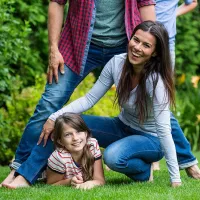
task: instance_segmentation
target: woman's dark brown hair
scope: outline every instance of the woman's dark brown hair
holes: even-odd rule
[[[86,132],[87,136],[87,139],[92,136],[90,131],[83,120],[80,115],[71,113],[65,113],[57,118],[55,122],[54,133],[54,142],[55,146],[59,148],[63,148],[63,146],[58,142],[60,141],[64,130],[63,126],[66,124],[71,127],[80,132]],[[94,157],[91,152],[90,149],[89,145],[86,144],[83,150],[83,153],[81,161],[81,166],[83,174],[83,180],[85,181],[94,179],[93,178],[93,174],[94,160],[95,162]]]
[[[149,61],[145,64],[143,69],[141,72],[138,86],[136,92],[137,92],[136,101],[136,106],[140,123],[143,123],[148,116],[148,106],[147,102],[149,97],[148,97],[146,89],[146,81],[149,76],[153,81],[153,98],[155,98],[155,89],[157,85],[158,81],[160,75],[163,81],[166,91],[165,97],[167,98],[170,105],[175,107],[175,99],[174,88],[173,73],[170,55],[169,48],[169,38],[168,33],[164,26],[159,22],[148,21],[144,21],[135,28],[132,34],[131,38],[134,36],[137,30],[141,30],[149,33],[156,37],[156,49],[155,47],[156,56],[154,57],[152,56]],[[119,106],[121,106],[128,100],[130,96],[130,92],[132,91],[132,80],[135,74],[133,66],[129,61],[128,56],[123,67],[122,72],[119,83],[117,88],[116,97],[118,101]]]

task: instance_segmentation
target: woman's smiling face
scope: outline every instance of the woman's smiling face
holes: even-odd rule
[[[151,33],[143,31],[144,30],[138,29],[131,39],[128,45],[128,54],[129,62],[135,67],[140,68],[142,69],[144,65],[152,56],[156,56],[155,47],[156,49],[156,38]]]

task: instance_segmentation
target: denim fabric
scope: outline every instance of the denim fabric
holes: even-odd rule
[[[173,114],[171,114],[171,122],[172,136],[175,144],[179,166],[180,169],[184,169],[198,163],[197,159],[196,159],[192,153],[190,144],[184,135],[184,134]]]
[[[92,136],[98,140],[100,146],[106,149],[104,153],[104,158],[105,162],[109,167],[115,171],[120,172],[125,174],[134,180],[143,181],[149,179],[150,171],[150,163],[162,158],[161,152],[160,145],[158,138],[133,129],[127,126],[116,117],[116,118],[103,117],[86,115],[82,115],[83,118],[87,125],[92,131]],[[191,151],[190,145],[183,133],[177,121],[171,113],[172,136],[175,143],[180,170],[198,163]],[[140,160],[138,157],[134,157],[136,155],[140,155]],[[138,148],[142,152],[138,154]],[[147,155],[147,157],[144,156]]]
[[[161,146],[158,138],[151,135],[133,129],[126,125],[118,118],[100,117],[96,116],[82,115],[83,118],[89,128],[91,129],[93,137],[95,137],[98,141],[100,146],[106,148],[104,152],[104,160],[108,167],[115,171],[122,173],[126,175],[135,181],[147,181],[150,176],[150,171],[151,163],[160,160],[163,156]]]
[[[10,166],[18,171],[15,172],[21,175],[26,178],[29,183],[34,183],[47,164],[47,159],[53,151],[53,143],[49,140],[45,148],[44,149],[41,143],[38,147],[37,143],[44,124],[49,116],[53,113],[60,109],[69,99],[74,90],[83,79],[94,69],[103,67],[114,55],[126,52],[126,44],[124,44],[115,48],[102,48],[91,44],[90,47],[88,57],[83,76],[79,76],[68,68],[69,67],[65,66],[65,74],[63,75],[59,74],[59,82],[57,85],[54,81],[52,84],[46,84],[45,92],[43,93],[41,98],[37,106],[33,115],[30,119],[25,129],[20,142],[16,151],[15,160]]]

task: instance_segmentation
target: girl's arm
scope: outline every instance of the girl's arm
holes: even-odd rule
[[[47,184],[60,185],[70,185],[71,181],[71,179],[64,179],[64,174],[56,173],[57,172],[50,170],[52,169],[47,168]]]
[[[62,185],[70,185],[71,183],[71,179],[67,179],[65,178],[66,170],[66,161],[67,160],[63,159],[63,155],[60,153],[58,149],[56,149],[51,155],[48,159],[47,177],[47,184]]]
[[[96,186],[104,185],[105,184],[104,171],[103,173],[102,159],[98,159],[100,160],[96,160],[94,164],[93,180],[90,180],[85,182],[81,184],[77,184],[76,187],[76,188],[81,189],[90,189]]]
[[[190,0],[188,1],[188,0],[184,2],[186,3],[181,4],[177,9],[176,15],[177,17],[181,15],[183,15],[191,11],[195,8],[196,8],[198,4],[197,0]]]
[[[60,174],[53,171],[48,168],[47,171],[47,184],[60,185],[71,185],[73,186],[77,184],[83,183],[82,177],[75,176],[71,178],[67,179],[64,178],[64,174]]]

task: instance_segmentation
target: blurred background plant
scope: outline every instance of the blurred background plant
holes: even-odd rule
[[[35,84],[35,76],[42,73],[46,70],[47,62],[48,62],[47,55],[48,48],[47,41],[47,27],[46,23],[47,17],[47,8],[48,0],[38,1],[32,1],[24,0],[12,0],[8,1],[2,0],[0,2],[0,107],[5,106],[5,102],[11,97],[11,92],[16,89],[15,82],[18,82],[17,86],[22,89],[27,86]]]
[[[177,26],[176,49],[176,88],[177,92],[176,97],[176,102],[177,108],[175,113],[184,132],[184,133],[192,145],[192,150],[200,150],[200,88],[200,33],[200,16],[199,14],[200,8],[199,4],[195,11],[179,17],[177,19]]]
[[[0,3],[0,165],[8,164],[13,157],[15,151],[26,124],[34,111],[34,109],[43,91],[46,80],[45,74],[48,63],[48,49],[47,26],[47,9],[49,0],[34,0],[30,1],[26,0],[9,0],[11,1],[1,0]],[[177,23],[176,60],[176,66],[177,108],[175,113],[186,136],[192,144],[193,150],[200,150],[199,141],[200,143],[200,137],[199,129],[200,123],[200,50],[200,17],[198,9],[184,16],[179,17]],[[119,112],[118,108],[113,107],[113,103],[115,95],[115,89],[113,86],[104,97],[91,109],[86,113],[89,114],[107,116],[116,116]],[[91,73],[79,86],[71,98],[71,101],[85,94],[91,88],[99,73],[97,70],[94,74]]]
[[[197,78],[195,82],[192,82],[194,78],[195,77],[192,77],[191,82],[185,80],[184,85],[179,85],[179,87],[184,87],[184,90],[177,90],[176,97],[176,110],[175,114],[182,128],[185,135],[188,139],[192,145],[192,150],[196,151],[200,149],[200,145],[199,147],[200,141],[200,89],[199,78],[198,80]]]

